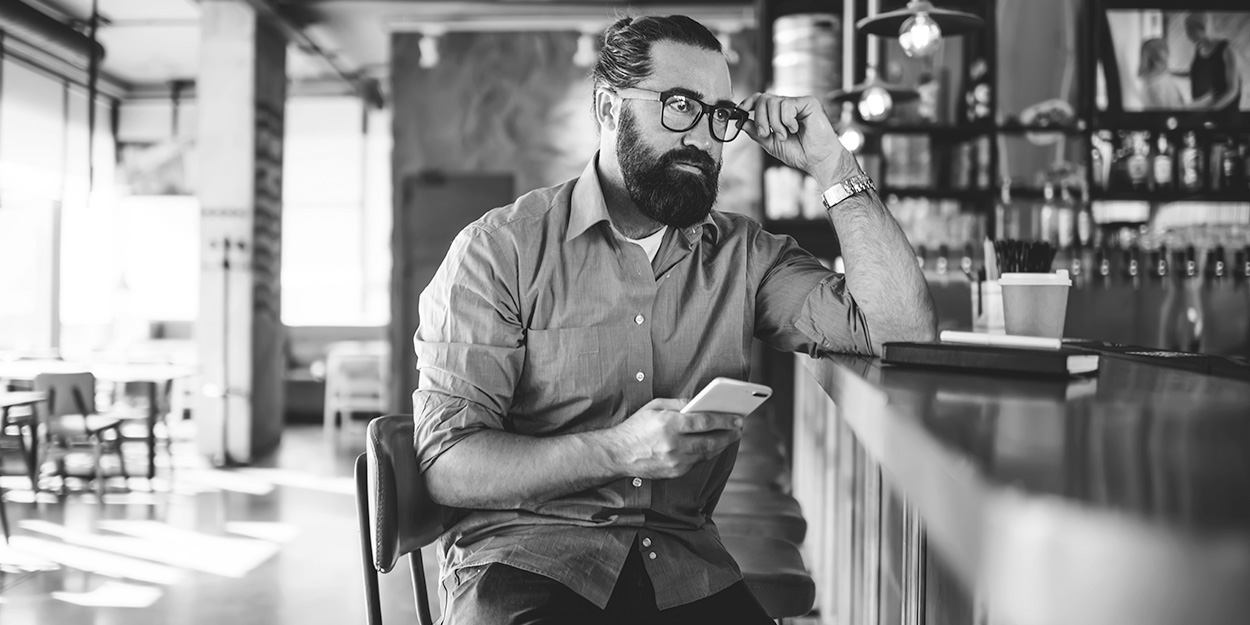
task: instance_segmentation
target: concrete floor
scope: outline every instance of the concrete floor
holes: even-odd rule
[[[33,496],[25,477],[1,477],[14,538],[0,549],[0,620],[7,625],[79,623],[143,625],[170,624],[306,625],[364,623],[365,611],[352,474],[353,460],[363,451],[364,429],[360,421],[335,434],[325,435],[319,425],[289,425],[279,451],[255,466],[228,470],[214,469],[196,455],[188,421],[176,429],[172,462],[164,455],[153,493],[145,480],[133,480],[128,494],[115,479],[103,503],[91,492]],[[406,561],[393,572],[382,578],[383,619],[392,623],[416,623]],[[137,467],[143,448],[133,450]],[[435,574],[431,557],[426,574]]]

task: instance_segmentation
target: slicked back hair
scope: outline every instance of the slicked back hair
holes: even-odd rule
[[[634,87],[653,72],[651,50],[655,42],[666,41],[722,53],[723,49],[720,42],[713,33],[700,23],[685,15],[661,16],[625,17],[615,22],[604,31],[603,42],[593,74],[595,96],[602,89],[614,90]]]

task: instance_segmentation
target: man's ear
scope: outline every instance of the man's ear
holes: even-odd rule
[[[601,89],[595,92],[595,116],[600,128],[616,132],[619,118],[621,100],[615,97],[615,94],[605,89]]]

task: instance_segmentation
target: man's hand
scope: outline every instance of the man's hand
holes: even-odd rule
[[[859,170],[854,157],[842,145],[819,101],[813,97],[792,98],[757,92],[745,100],[739,107],[753,114],[753,119],[746,122],[743,129],[770,154],[789,166],[805,171],[814,177],[822,189],[855,175]]]
[[[634,476],[649,479],[666,479],[679,477],[689,471],[696,463],[715,457],[741,437],[743,416],[718,413],[679,413],[688,401],[680,399],[654,399],[624,421],[606,432],[611,440],[610,453],[623,476]]]

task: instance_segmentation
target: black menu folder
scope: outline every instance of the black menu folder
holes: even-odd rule
[[[1068,347],[1057,349],[1045,349],[935,342],[890,342],[883,345],[882,361],[887,364],[973,370],[985,372],[1038,375],[1064,377],[1083,375],[1097,372],[1099,365],[1099,354]]]

